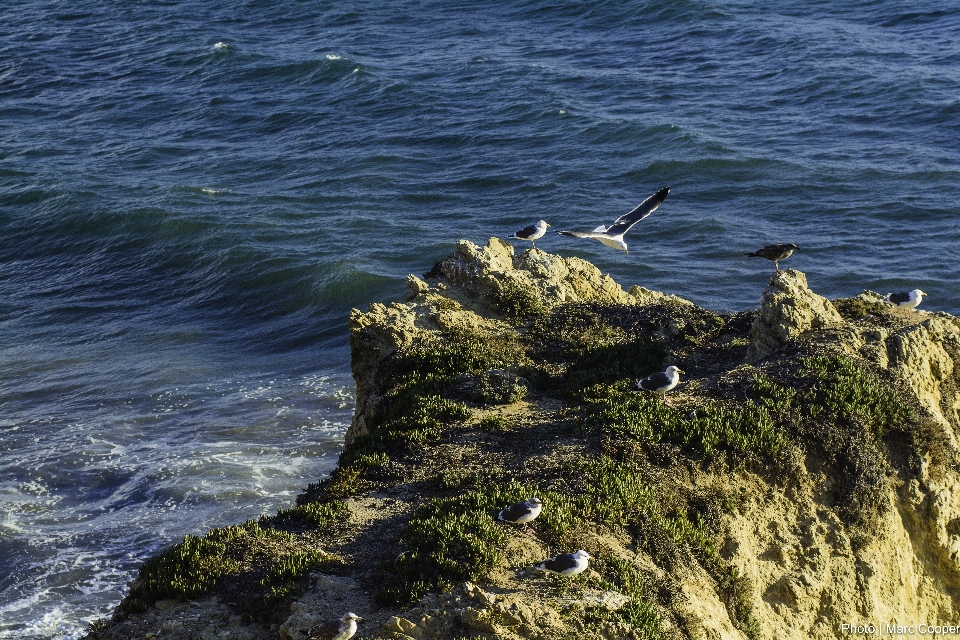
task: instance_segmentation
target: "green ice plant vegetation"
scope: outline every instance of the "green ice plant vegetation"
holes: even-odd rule
[[[718,449],[776,455],[781,452],[786,444],[786,440],[776,425],[769,403],[750,400],[744,406],[731,407],[715,402],[689,410],[667,406],[659,395],[626,391],[622,385],[618,388],[595,388],[587,390],[587,395],[593,398],[586,406],[585,422],[588,427],[626,436],[648,443],[667,441],[697,448],[705,455],[712,455]]]
[[[309,524],[317,528],[323,528],[333,523],[337,518],[342,516],[349,510],[345,502],[338,501],[321,503],[310,503],[287,509],[279,509],[275,520],[291,519]]]
[[[213,529],[203,536],[185,536],[181,542],[145,562],[131,588],[130,596],[124,600],[119,611],[123,614],[145,611],[160,599],[193,599],[209,594],[225,578],[252,571],[263,571],[266,575],[259,581],[267,604],[272,606],[299,592],[303,586],[302,581],[308,570],[325,563],[340,562],[335,556],[314,550],[289,550],[297,545],[293,534],[262,524],[270,521],[279,522],[291,518],[320,527],[326,527],[347,510],[346,504],[339,502],[312,504],[279,511],[273,519],[264,517],[259,521],[248,521],[238,525]]]
[[[257,540],[268,540],[275,543],[288,544],[293,540],[291,534],[262,526],[254,520],[238,525],[213,529],[203,536],[185,536],[182,542],[151,558],[142,565],[137,579],[131,587],[131,594],[123,603],[124,613],[144,611],[158,599],[190,599],[206,594],[226,576],[240,573],[243,565],[237,558]]]
[[[839,356],[802,358],[801,363],[805,371],[814,375],[819,383],[805,394],[805,405],[814,419],[825,413],[842,425],[864,424],[875,441],[880,441],[886,433],[899,426],[913,422],[916,418],[914,409],[900,400],[895,392],[876,377],[855,364],[851,359]]]
[[[298,596],[305,591],[307,575],[310,570],[322,567],[333,562],[338,562],[340,558],[314,549],[313,551],[294,551],[278,559],[264,576],[259,583],[265,590],[265,606],[269,608],[287,599]]]

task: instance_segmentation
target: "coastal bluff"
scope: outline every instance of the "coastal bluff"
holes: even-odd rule
[[[409,275],[407,300],[353,311],[350,317],[351,365],[357,385],[356,411],[336,470],[274,515],[192,536],[146,562],[112,619],[94,622],[86,638],[223,638],[308,640],[316,625],[351,611],[362,617],[356,638],[439,639],[687,638],[847,638],[850,625],[957,625],[960,614],[960,320],[948,314],[895,308],[873,292],[830,301],[810,290],[805,274],[792,270],[773,274],[756,311],[718,314],[672,295],[619,284],[588,262],[531,249],[518,254],[510,244],[492,237],[485,247],[461,239],[453,254],[421,277]],[[547,557],[582,549],[594,557],[588,570],[572,579],[541,574],[532,567]],[[637,379],[672,364],[686,372],[669,397],[632,391]],[[535,495],[543,501],[543,512],[527,529],[495,521],[499,509]]]

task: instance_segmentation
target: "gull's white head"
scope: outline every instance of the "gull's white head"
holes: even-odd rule
[[[915,289],[910,292],[911,297],[920,299],[923,295],[929,295],[919,289]]]
[[[545,229],[551,225],[543,220],[539,220],[536,225],[538,228]]]
[[[682,370],[675,366],[671,365],[666,369],[665,373],[672,378],[679,377],[679,373],[684,373]]]
[[[579,559],[584,559],[588,560],[593,559],[586,551],[581,549],[577,551],[573,556]]]

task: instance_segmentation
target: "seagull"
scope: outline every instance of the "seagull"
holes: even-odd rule
[[[760,257],[774,262],[777,274],[781,272],[777,263],[791,256],[794,251],[799,248],[793,244],[774,244],[762,248],[752,253],[744,254],[749,257]]]
[[[546,228],[551,225],[543,220],[539,220],[536,224],[527,226],[507,238],[531,241],[532,244],[535,248],[535,240],[540,239],[546,232]]]
[[[540,570],[567,576],[571,576],[576,575],[586,570],[588,566],[588,561],[593,558],[585,551],[581,549],[575,553],[558,555],[542,562],[535,567]]]
[[[922,296],[929,295],[919,289],[915,289],[908,292],[899,292],[886,295],[886,301],[891,303],[897,306],[912,309],[916,308],[922,301]]]
[[[499,512],[497,519],[501,521],[518,524],[524,524],[532,521],[538,517],[542,508],[542,502],[539,498],[533,497],[523,502],[516,503]]]
[[[679,374],[684,372],[675,366],[671,365],[663,372],[655,373],[639,381],[635,388],[638,392],[642,390],[655,392],[663,394],[673,389],[679,382]],[[664,401],[668,406],[672,406],[669,401],[664,395]]]
[[[309,640],[348,640],[356,634],[357,630],[356,621],[363,619],[350,611],[340,619],[331,620],[316,627],[309,632]]]
[[[630,212],[621,216],[608,227],[600,226],[590,232],[559,231],[561,235],[583,238],[592,238],[597,240],[609,247],[621,250],[628,254],[628,248],[623,237],[635,224],[649,215],[659,207],[669,193],[670,187],[664,187],[645,200]]]

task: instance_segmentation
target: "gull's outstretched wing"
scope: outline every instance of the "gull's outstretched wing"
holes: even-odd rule
[[[561,231],[557,232],[562,235],[580,238],[592,238],[609,237],[609,233],[595,231],[589,232]]]
[[[606,231],[606,235],[615,236],[624,234],[632,228],[635,224],[649,215],[659,207],[669,193],[670,187],[664,187],[644,201],[631,211],[617,219]]]

